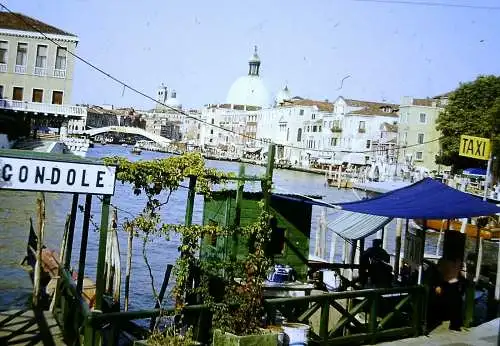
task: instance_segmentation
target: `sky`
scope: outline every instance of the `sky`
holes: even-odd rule
[[[402,96],[427,97],[454,90],[461,82],[471,81],[481,74],[500,74],[500,3],[496,0],[441,0],[440,3],[497,7],[497,10],[430,6],[351,0],[317,0],[313,1],[279,0],[200,0],[196,1],[184,0],[0,0],[13,11],[20,12],[77,35],[80,39],[76,53],[116,77],[155,98],[158,86],[163,83],[177,91],[177,96],[186,108],[195,108],[210,103],[224,103],[230,86],[239,76],[247,74],[249,58],[257,44],[261,61],[261,77],[273,96],[287,83],[293,95],[319,100],[333,100],[339,96],[356,99],[399,103]],[[153,102],[128,90],[77,60],[75,67],[72,102],[79,104],[111,104],[146,109],[154,107]]]

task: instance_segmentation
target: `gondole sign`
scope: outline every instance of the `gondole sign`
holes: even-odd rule
[[[489,160],[490,152],[490,140],[486,138],[465,135],[461,135],[459,153],[460,156],[464,156],[477,159],[485,160]]]
[[[116,167],[97,164],[76,163],[29,159],[6,157],[0,156],[0,189],[53,192],[80,193],[102,195],[113,195],[115,183],[115,175]]]

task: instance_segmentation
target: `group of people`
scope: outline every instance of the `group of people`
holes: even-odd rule
[[[428,318],[428,329],[433,329],[444,321],[450,320],[449,330],[460,330],[463,323],[463,298],[465,291],[465,279],[461,274],[462,261],[460,259],[456,260],[441,258],[436,265],[431,266],[427,271],[425,277],[430,289],[429,294],[427,320]],[[363,288],[373,288],[390,287],[393,282],[392,268],[390,264],[390,256],[382,247],[382,239],[373,239],[373,246],[365,251],[360,259],[360,266],[359,279],[360,283]]]

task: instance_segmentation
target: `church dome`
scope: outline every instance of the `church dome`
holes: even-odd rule
[[[233,83],[227,95],[226,102],[227,104],[242,105],[255,106],[264,108],[270,106],[270,95],[262,79],[259,75],[260,63],[260,59],[257,53],[257,46],[249,61],[249,70],[248,75],[240,77]]]
[[[278,105],[282,103],[283,101],[290,100],[292,99],[292,95],[286,84],[285,87],[276,94],[275,101],[276,105]]]

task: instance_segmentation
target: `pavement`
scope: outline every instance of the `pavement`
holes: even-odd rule
[[[500,331],[500,318],[499,318],[470,329],[462,328],[461,332],[448,330],[449,322],[446,322],[434,330],[427,336],[423,336],[398,340],[397,341],[381,343],[376,345],[383,346],[407,345],[450,346],[495,346],[500,345],[500,341],[499,337]]]

